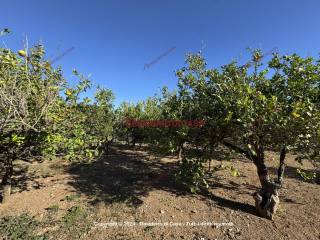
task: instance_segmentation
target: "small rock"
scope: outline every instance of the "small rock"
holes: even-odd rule
[[[164,214],[166,212],[163,210],[158,211],[162,214]]]
[[[191,213],[197,213],[197,211],[195,210],[191,210]]]

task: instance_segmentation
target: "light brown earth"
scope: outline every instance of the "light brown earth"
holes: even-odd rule
[[[200,239],[204,240],[213,239],[254,239],[275,240],[288,239],[315,240],[320,238],[320,184],[304,182],[295,171],[300,165],[289,155],[284,187],[280,192],[281,203],[280,208],[273,221],[267,220],[257,216],[253,206],[254,202],[251,195],[259,185],[255,167],[251,162],[243,158],[239,157],[225,164],[231,164],[240,171],[240,177],[233,177],[228,170],[215,171],[209,179],[210,187],[209,194],[187,194],[182,191],[173,183],[172,176],[177,160],[173,158],[160,158],[151,157],[144,151],[135,151],[122,148],[114,148],[109,157],[101,159],[91,164],[69,164],[59,161],[26,164],[18,163],[16,170],[21,170],[17,174],[14,192],[9,203],[0,205],[0,217],[28,212],[43,222],[48,216],[48,207],[56,205],[60,207],[53,219],[52,225],[42,229],[40,233],[45,233],[55,239],[78,239],[77,235],[59,233],[60,228],[53,223],[58,222],[72,206],[80,205],[90,209],[91,213],[88,217],[90,227],[80,234],[82,239]],[[268,162],[271,172],[274,173],[278,158],[272,153],[268,153]],[[128,226],[107,226],[102,224],[112,222],[124,223]],[[216,226],[191,226],[192,223],[215,223]],[[217,166],[222,163],[214,159],[211,166]],[[152,224],[167,224],[167,226],[146,226]],[[304,165],[303,169],[310,169],[311,165]],[[179,223],[185,226],[172,226]],[[217,226],[223,223],[229,226]],[[69,196],[79,196],[73,198]]]

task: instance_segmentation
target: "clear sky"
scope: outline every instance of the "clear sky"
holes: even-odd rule
[[[99,84],[113,90],[116,97],[116,105],[123,101],[130,101],[135,102],[159,92],[159,88],[166,85],[172,90],[176,85],[177,80],[174,74],[175,70],[184,65],[185,54],[189,52],[196,52],[202,49],[209,66],[218,67],[235,59],[244,64],[248,60],[247,47],[260,48],[265,52],[277,46],[280,53],[291,53],[295,52],[303,56],[311,55],[316,56],[320,51],[320,0],[197,0],[90,0],[31,0],[27,1],[9,0],[0,0],[0,29],[7,27],[13,30],[11,34],[1,38],[1,44],[16,50],[21,49],[23,40],[27,34],[30,45],[37,43],[41,39],[47,50],[47,56],[50,60],[73,46],[74,50],[55,63],[62,66],[66,78],[72,83],[71,70],[75,68],[85,75],[91,74],[91,79],[95,85]],[[144,65],[153,61],[166,52],[168,53],[148,68],[144,70]],[[87,94],[92,96],[92,91]]]

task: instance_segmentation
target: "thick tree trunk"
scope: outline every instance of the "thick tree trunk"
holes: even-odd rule
[[[256,209],[260,216],[267,218],[272,220],[275,213],[276,213],[278,206],[280,202],[278,194],[278,190],[282,184],[283,178],[284,166],[284,162],[286,153],[286,149],[284,146],[281,151],[280,158],[280,162],[278,172],[278,183],[274,183],[270,181],[267,168],[265,162],[264,152],[263,148],[259,148],[257,156],[253,156],[253,160],[257,168],[258,173],[260,182],[262,187],[260,191],[256,192],[253,196],[255,203]]]

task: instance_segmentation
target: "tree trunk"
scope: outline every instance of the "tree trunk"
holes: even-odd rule
[[[316,183],[319,184],[320,184],[320,169],[317,169],[316,178]]]
[[[133,137],[132,143],[132,147],[135,147],[136,143],[136,137]]]
[[[182,159],[183,149],[183,145],[180,145],[178,149],[178,153],[177,157],[180,161]]]
[[[105,144],[105,156],[108,157],[109,153],[109,144],[110,144],[108,140],[107,140]]]
[[[211,142],[210,146],[209,159],[209,169],[208,170],[210,174],[211,172],[211,166],[213,151],[213,145]]]
[[[3,203],[9,202],[7,201],[9,200],[11,193],[12,175],[13,173],[13,165],[11,160],[10,159],[6,167],[6,171],[1,184],[3,188],[2,204]]]
[[[278,192],[279,185],[270,181],[267,168],[265,162],[264,150],[262,147],[258,147],[257,156],[252,156],[255,165],[256,165],[259,178],[261,185],[261,189],[254,193],[253,197],[255,201],[255,205],[256,209],[260,216],[267,218],[271,220],[276,212],[280,201],[279,199]],[[280,164],[279,171],[285,167]],[[283,156],[282,162],[284,162],[284,158]]]
[[[8,202],[11,194],[11,184],[5,184],[7,185],[3,185],[3,192],[2,203],[4,204]]]
[[[283,148],[281,150],[279,162],[278,175],[278,182],[280,186],[282,185],[283,181],[283,177],[285,168],[285,164],[286,150],[286,146],[283,146]]]

